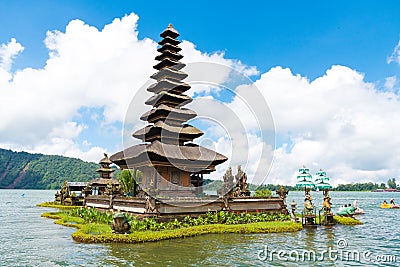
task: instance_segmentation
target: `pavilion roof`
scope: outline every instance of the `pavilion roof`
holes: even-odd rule
[[[120,184],[118,180],[111,178],[97,178],[93,180],[90,183],[91,186],[102,185],[106,185],[110,183],[110,182],[114,185],[118,185]]]
[[[226,161],[227,157],[217,152],[195,144],[177,145],[161,143],[160,141],[156,140],[149,144],[141,144],[130,147],[111,156],[111,160],[118,165],[125,161],[131,161],[139,158],[144,155],[146,157],[148,162],[156,158],[152,154],[156,155],[169,161],[178,160],[183,161],[187,165],[192,165],[197,163],[195,162],[205,162],[211,165],[216,165]]]

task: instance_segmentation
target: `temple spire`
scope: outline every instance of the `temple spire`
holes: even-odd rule
[[[204,134],[200,130],[186,123],[190,119],[194,118],[197,114],[193,111],[182,107],[192,101],[191,97],[184,93],[192,87],[183,81],[188,75],[180,70],[186,65],[180,61],[184,57],[180,53],[181,48],[179,47],[180,41],[176,38],[180,35],[170,22],[168,26],[160,35],[163,39],[159,42],[160,48],[158,48],[159,54],[154,59],[159,62],[153,67],[158,71],[150,77],[157,81],[148,87],[146,90],[154,94],[144,102],[147,104],[153,106],[153,109],[143,114],[140,119],[147,121],[149,125],[133,133],[133,137],[140,139],[146,142],[158,141],[169,144],[182,144],[186,142],[190,142]]]

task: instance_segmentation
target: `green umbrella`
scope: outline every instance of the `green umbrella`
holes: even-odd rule
[[[326,176],[326,172],[321,169],[319,170],[321,171],[316,172],[315,184],[316,188],[323,189],[321,190],[330,189],[332,188],[332,185],[329,184],[330,178]]]
[[[309,169],[304,166],[303,167],[299,169],[299,173],[297,176],[297,180],[298,180],[295,186],[297,188],[304,188],[305,190],[308,188],[313,189],[315,186],[312,180],[312,176],[309,172]]]
[[[320,183],[319,183],[315,185],[317,189],[318,188],[323,190],[327,189],[331,189],[332,187],[333,186],[328,183],[322,182]]]
[[[297,182],[295,186],[297,187],[295,188],[304,188],[304,189],[306,193],[307,188],[312,189],[315,187],[314,183],[310,181],[299,181],[301,182]]]
[[[312,181],[308,181],[304,180],[304,181],[297,182],[295,186],[297,187],[295,188],[311,188],[311,189],[315,187],[315,185]]]

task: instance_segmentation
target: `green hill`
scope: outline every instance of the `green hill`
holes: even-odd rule
[[[0,189],[23,189],[59,189],[64,181],[89,181],[98,176],[95,171],[99,166],[97,163],[87,162],[78,159],[61,156],[37,154],[32,154],[25,152],[16,152],[9,150],[0,149]],[[98,158],[102,158],[100,154]]]

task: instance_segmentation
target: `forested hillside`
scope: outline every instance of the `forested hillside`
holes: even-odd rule
[[[15,152],[8,150],[0,149],[0,188],[5,189],[3,188],[15,189],[19,188],[30,189],[59,189],[64,181],[89,181],[98,176],[95,170],[100,166],[96,163],[86,162],[79,159],[71,158],[60,156],[36,154],[32,154],[25,152]],[[99,159],[103,156],[99,155]]]

